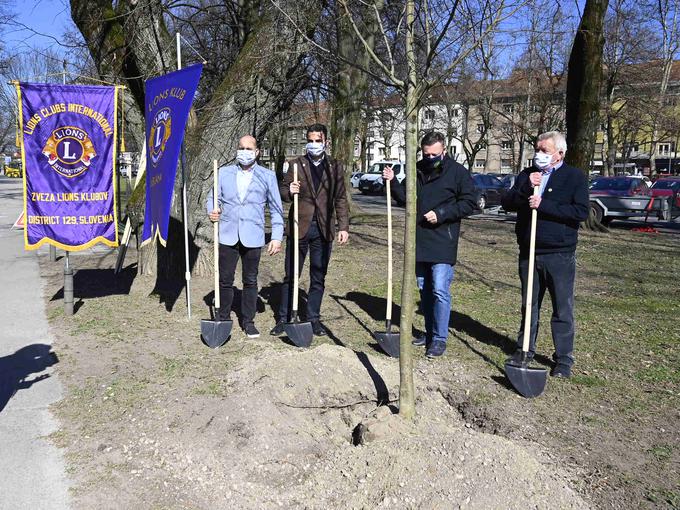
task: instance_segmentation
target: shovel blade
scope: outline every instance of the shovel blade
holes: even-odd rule
[[[525,398],[533,398],[542,394],[545,388],[547,380],[547,370],[543,368],[535,368],[529,367],[527,363],[511,361],[507,361],[505,365],[506,376],[514,388]]]
[[[400,350],[400,333],[374,332],[374,337],[383,351],[390,356],[395,358],[399,358]]]
[[[310,322],[294,322],[285,324],[284,329],[285,333],[293,344],[298,347],[306,348],[311,345],[313,338],[313,330]]]
[[[201,335],[206,345],[214,349],[224,345],[229,338],[232,330],[233,322],[232,320],[225,321],[201,320]]]

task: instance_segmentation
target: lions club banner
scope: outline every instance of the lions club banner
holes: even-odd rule
[[[114,171],[116,155],[116,121],[117,87],[17,83],[22,155],[24,169],[25,249],[36,249],[46,243],[71,251],[82,250],[100,242],[112,247],[117,246],[118,242]]]
[[[158,237],[162,245],[166,245],[168,234],[168,227],[178,160],[183,139],[185,126],[202,70],[202,65],[199,64],[146,81],[145,105],[147,157],[146,170],[146,198],[145,217],[142,236],[142,246]]]

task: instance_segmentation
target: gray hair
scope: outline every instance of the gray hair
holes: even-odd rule
[[[538,142],[550,139],[552,140],[554,144],[556,149],[566,155],[567,147],[566,138],[561,132],[557,131],[549,131],[539,135],[536,142]]]

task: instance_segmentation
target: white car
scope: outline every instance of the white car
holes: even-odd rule
[[[359,190],[365,194],[381,194],[384,190],[384,183],[382,177],[382,173],[385,168],[391,166],[395,174],[396,180],[400,183],[405,179],[405,166],[403,162],[397,161],[381,161],[375,163],[370,167],[368,172],[363,174],[359,180]]]
[[[351,175],[350,179],[350,183],[353,188],[358,188],[360,179],[363,174],[362,172],[353,172]]]

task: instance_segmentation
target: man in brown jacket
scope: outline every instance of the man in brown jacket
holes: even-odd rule
[[[312,324],[314,334],[318,336],[327,335],[320,319],[320,310],[333,241],[336,237],[336,218],[338,226],[337,239],[340,244],[346,244],[349,238],[349,218],[343,165],[325,155],[327,129],[325,125],[313,124],[307,128],[307,139],[306,154],[289,162],[288,170],[280,184],[281,197],[286,202],[292,202],[294,194],[298,194],[299,218],[299,268],[301,272],[308,250],[310,257],[310,284],[307,303],[307,318]],[[293,231],[293,213],[291,208],[288,217],[288,239],[286,243],[285,264],[285,276],[281,290],[281,302],[277,317],[277,323],[270,333],[275,336],[284,333],[284,324],[290,320],[290,300],[292,296],[292,288],[290,282],[293,269],[292,243],[290,237]],[[294,181],[293,165],[297,165],[298,173],[298,181]]]

